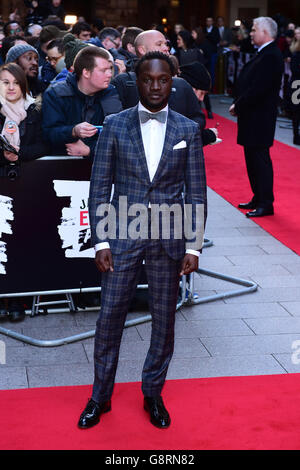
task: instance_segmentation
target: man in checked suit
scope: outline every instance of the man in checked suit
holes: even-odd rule
[[[122,333],[127,312],[136,287],[141,266],[144,259],[148,283],[149,303],[152,320],[151,344],[142,370],[142,390],[144,397],[144,409],[149,413],[151,423],[160,428],[167,428],[170,423],[170,416],[164,405],[161,394],[174,347],[174,324],[180,275],[194,272],[198,266],[198,257],[202,246],[206,214],[206,180],[200,130],[196,123],[169,109],[168,100],[172,86],[173,64],[168,56],[160,52],[149,52],[138,63],[136,70],[140,99],[138,105],[109,118],[98,140],[91,178],[89,206],[92,240],[96,250],[96,264],[102,275],[101,309],[97,323],[94,354],[95,372],[92,397],[81,415],[78,424],[80,428],[88,428],[98,423],[101,415],[111,409],[111,401]],[[174,207],[174,225],[171,216],[168,237],[160,225],[157,235],[152,218],[157,206]],[[147,222],[139,224],[140,236],[129,236],[130,229],[135,221],[133,216],[137,209],[141,215],[147,216]],[[109,207],[109,214],[116,215],[116,221],[107,240],[102,230]],[[174,232],[187,223],[182,215],[188,213],[190,235],[186,236],[186,231]],[[121,209],[125,198],[129,211]],[[112,183],[114,187],[113,197],[110,203]],[[128,220],[124,225],[123,220],[128,214]],[[184,190],[185,202],[182,196]]]
[[[259,17],[254,20],[250,35],[252,43],[258,47],[258,54],[244,66],[237,80],[236,93],[237,97],[230,109],[230,113],[238,118],[238,144],[243,144],[248,176],[253,194],[251,201],[239,204],[239,208],[250,210],[246,213],[246,217],[257,217],[273,215],[274,211],[273,204],[274,200],[273,187],[273,168],[270,156],[270,148],[273,144],[276,123],[278,99],[284,65],[281,52],[275,42],[277,35],[277,23],[269,17]]]

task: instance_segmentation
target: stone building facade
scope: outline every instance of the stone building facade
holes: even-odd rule
[[[264,15],[272,16],[279,12],[300,25],[300,0],[246,0],[131,0],[62,0],[66,13],[84,17],[89,23],[96,17],[102,19],[107,26],[128,25],[137,25],[145,29],[150,28],[154,23],[161,24],[162,19],[166,17],[166,25],[171,27],[178,22],[183,24],[187,29],[204,23],[206,16],[216,17],[221,14],[229,26],[242,15],[250,17]],[[3,20],[7,21],[9,14],[17,8],[23,18],[26,14],[26,10],[23,0],[0,0],[0,14]]]

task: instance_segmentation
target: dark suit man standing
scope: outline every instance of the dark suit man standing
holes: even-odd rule
[[[253,21],[253,26],[250,34],[252,43],[258,47],[258,54],[244,66],[237,81],[236,98],[230,109],[230,113],[238,117],[238,144],[243,145],[248,175],[253,195],[251,202],[239,204],[239,208],[251,210],[246,213],[246,217],[257,217],[275,214],[273,204],[274,200],[273,187],[273,168],[270,156],[270,148],[273,144],[276,124],[278,99],[284,65],[281,53],[275,42],[277,35],[277,23],[269,17],[259,17]]]
[[[95,371],[92,397],[80,417],[78,426],[84,429],[98,424],[101,414],[111,409],[111,401],[123,328],[129,305],[136,288],[140,269],[144,259],[148,281],[150,310],[152,317],[152,330],[150,347],[144,365],[142,375],[142,390],[144,397],[144,408],[150,415],[151,423],[160,428],[167,428],[170,423],[170,417],[164,405],[161,394],[174,346],[174,324],[180,275],[191,273],[197,269],[199,252],[201,251],[206,214],[206,185],[203,155],[199,125],[168,108],[168,101],[172,86],[173,64],[168,56],[160,52],[149,52],[140,60],[136,70],[140,101],[136,106],[109,118],[99,138],[92,171],[89,202],[92,241],[96,251],[96,264],[101,273],[101,308],[96,328],[94,357]],[[170,231],[167,235],[160,225],[153,224],[155,211],[158,205],[182,209],[170,219]],[[186,213],[187,203],[191,209],[189,220],[193,228],[191,237],[182,232],[175,235],[175,230],[186,224],[182,216]],[[108,212],[117,219],[108,238],[103,232],[104,212]],[[147,219],[146,223],[139,222],[139,237],[128,234],[134,223],[133,212],[137,211]],[[114,183],[114,193],[110,203],[112,183]],[[201,210],[197,218],[197,208]],[[182,196],[184,190],[185,202]]]

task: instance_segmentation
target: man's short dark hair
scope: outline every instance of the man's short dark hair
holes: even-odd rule
[[[13,36],[7,36],[3,38],[2,42],[2,46],[0,49],[0,55],[3,61],[4,64],[5,62],[7,53],[10,48],[14,46],[17,40],[21,40],[24,41],[24,37],[16,35],[11,35]]]
[[[54,39],[47,45],[46,49],[47,51],[54,48],[55,47],[57,47],[58,52],[61,54],[65,53],[64,52],[64,47],[63,40],[61,39]]]
[[[109,37],[113,39],[120,38],[121,36],[121,35],[117,29],[110,27],[104,27],[98,34],[98,38],[99,36],[100,41],[102,41],[106,38]]]
[[[87,31],[92,32],[92,28],[91,27],[88,23],[84,22],[78,22],[74,24],[72,28],[71,33],[77,36],[83,31]]]
[[[126,50],[127,50],[127,45],[130,44],[134,46],[134,43],[137,36],[142,32],[143,32],[143,29],[136,27],[128,27],[122,38],[122,48]]]
[[[99,57],[109,61],[111,61],[111,56],[108,51],[103,48],[90,45],[86,47],[79,51],[75,58],[73,66],[74,67],[74,71],[78,78],[80,78],[84,69],[92,72],[95,67],[95,58]]]
[[[139,75],[142,64],[147,61],[157,59],[165,61],[169,66],[171,75],[174,76],[175,74],[175,68],[173,63],[169,56],[161,52],[157,51],[151,51],[142,56],[137,63],[135,69],[136,76],[138,77]]]

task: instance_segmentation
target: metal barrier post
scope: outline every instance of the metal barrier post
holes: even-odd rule
[[[194,290],[194,272],[189,277],[189,281],[187,284],[187,277],[182,275],[181,284],[181,296],[177,304],[176,310],[185,305],[191,305],[200,304],[217,300],[254,292],[257,290],[257,285],[250,281],[237,278],[234,277],[200,268],[197,272],[208,276],[244,286],[244,289],[236,290],[213,295],[201,298],[195,295]],[[11,330],[0,327],[0,333],[13,338],[38,347],[56,347],[92,337],[95,335],[95,330],[92,330],[75,335],[59,339],[51,340],[43,340],[35,339]],[[150,314],[128,320],[124,323],[126,328],[148,322],[152,320],[151,314]],[[204,243],[203,247],[206,248],[213,245],[212,241],[208,239],[204,239]],[[89,292],[101,290],[101,288],[96,289],[84,289],[84,291],[89,291]],[[146,289],[148,285],[141,285],[137,287],[141,289]],[[77,288],[76,292],[80,292]],[[67,293],[71,296],[71,292]]]

